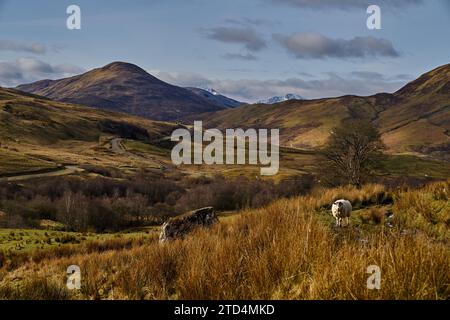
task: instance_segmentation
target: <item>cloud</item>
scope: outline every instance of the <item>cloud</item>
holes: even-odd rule
[[[277,24],[279,24],[271,20],[266,19],[262,19],[242,18],[238,19],[234,18],[229,18],[225,20],[225,23],[232,24],[232,25],[249,26],[273,26]]]
[[[351,9],[366,8],[370,5],[374,4],[385,7],[398,8],[414,5],[418,5],[423,3],[423,0],[377,0],[375,4],[374,1],[370,0],[269,0],[276,4],[284,4],[302,8],[321,9],[325,9],[329,8],[334,9],[343,9],[341,10]]]
[[[259,34],[251,27],[215,27],[217,28],[205,29],[204,31],[207,37],[211,39],[225,43],[242,44],[248,50],[253,52],[262,50],[267,47],[267,44],[263,37]]]
[[[369,36],[367,37],[355,37],[349,40],[343,39],[331,39],[319,33],[296,33],[289,36],[278,34],[273,34],[273,39],[277,42],[290,53],[299,59],[315,59],[338,58],[358,58],[382,56],[387,57],[398,57],[400,54],[389,40]]]
[[[187,73],[183,74],[173,73],[155,73],[156,76],[170,83],[185,87],[211,87],[225,95],[240,101],[254,102],[268,97],[290,93],[298,94],[308,98],[319,98],[340,96],[347,95],[356,95],[365,96],[383,92],[393,92],[405,85],[406,81],[400,79],[403,75],[387,77],[379,73],[367,71],[356,71],[340,75],[329,71],[324,77],[305,80],[300,77],[289,78],[285,80],[273,79],[260,80],[250,79],[209,79],[198,74],[194,73]]]
[[[0,40],[0,51],[4,51],[23,52],[37,54],[44,54],[47,50],[47,49],[43,44],[37,43],[29,44],[31,45],[25,44],[19,44],[12,41]]]
[[[307,72],[298,72],[297,74],[301,76],[309,78],[313,78],[314,76],[311,74]]]
[[[227,53],[222,56],[222,57],[229,60],[240,60],[249,61],[253,61],[257,60],[257,57],[252,54],[248,53],[247,54],[233,53]]]
[[[377,72],[365,71],[353,71],[352,73],[351,71],[351,76],[364,80],[380,80],[384,79],[384,75],[381,74]]]
[[[390,79],[395,80],[413,80],[414,78],[414,76],[409,74],[398,74],[400,75],[396,75],[390,78]]]
[[[84,72],[85,70],[75,65],[67,64],[52,65],[42,61],[32,58],[20,58],[12,62],[0,62],[0,85],[2,86],[11,87],[44,79],[56,79],[70,76]]]
[[[150,73],[162,80],[168,83],[177,85],[183,87],[198,87],[202,88],[209,87],[213,84],[213,82],[200,74],[187,72],[188,73],[166,72],[154,70],[150,72]]]

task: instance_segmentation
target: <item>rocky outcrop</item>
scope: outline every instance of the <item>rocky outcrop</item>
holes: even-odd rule
[[[165,242],[174,239],[182,238],[197,228],[202,227],[208,227],[218,222],[218,219],[215,213],[214,208],[210,207],[206,207],[201,209],[195,210],[179,217],[174,218],[165,223],[162,227],[160,235],[160,242]]]

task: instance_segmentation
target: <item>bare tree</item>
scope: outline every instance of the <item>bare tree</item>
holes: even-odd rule
[[[321,152],[320,171],[321,178],[327,183],[334,185],[347,183],[359,187],[372,175],[373,168],[379,165],[380,157],[384,148],[379,131],[371,122],[364,120],[347,120],[342,122],[340,126],[333,129],[331,134],[325,146]]]

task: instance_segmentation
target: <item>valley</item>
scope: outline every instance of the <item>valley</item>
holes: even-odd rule
[[[324,99],[310,100],[298,100],[288,101],[274,105],[255,104],[245,106],[235,109],[206,114],[200,117],[204,122],[206,126],[222,128],[234,127],[238,125],[243,128],[280,128],[280,137],[282,145],[312,149],[322,146],[331,133],[334,126],[345,119],[367,119],[378,126],[387,149],[390,154],[404,154],[425,155],[448,159],[448,149],[450,138],[447,133],[450,125],[450,111],[449,107],[450,91],[450,65],[444,65],[423,75],[393,94],[379,94],[367,97],[348,96]]]
[[[297,315],[364,317],[366,312],[381,319],[391,312],[383,304],[399,308],[398,313],[430,316],[440,304],[450,300],[450,83],[449,0],[381,0],[372,5],[366,0],[128,1],[79,1],[71,5],[52,0],[30,1],[0,0],[0,245],[0,302],[7,302],[1,313],[19,316],[27,312],[64,318],[70,304],[77,303],[74,314],[91,315],[91,307],[103,307],[102,316],[138,313],[140,307],[147,318],[163,319],[270,318],[285,320]],[[397,301],[433,300],[433,310],[414,305]],[[346,301],[357,301],[363,312],[355,312]],[[126,309],[124,301],[141,301]],[[53,303],[65,309],[55,313]]]
[[[362,264],[366,256],[389,263],[388,276],[392,280],[403,273],[417,277],[409,291],[401,291],[402,282],[393,281],[391,290],[401,298],[449,297],[444,287],[448,258],[448,180],[450,176],[448,100],[449,66],[444,66],[424,75],[396,93],[362,97],[349,96],[315,100],[290,100],[273,105],[261,104],[237,106],[183,113],[180,117],[159,116],[134,110],[79,104],[86,84],[97,83],[98,79],[148,77],[143,71],[124,64],[113,64],[69,81],[36,84],[22,88],[48,96],[44,97],[13,89],[0,89],[0,298],[124,299],[281,298],[390,298],[388,293],[373,294],[360,290],[356,282],[349,282],[350,291],[332,289],[331,283],[344,281],[342,274],[350,262]],[[174,164],[170,156],[175,143],[169,138],[175,129],[192,130],[193,118],[203,120],[204,128],[280,129],[279,172],[273,176],[261,176],[260,165],[238,165]],[[386,148],[378,167],[374,167],[370,183],[359,188],[347,187],[330,188],[321,181],[321,149],[337,124],[345,119],[368,119],[378,127]],[[162,224],[188,211],[213,205],[221,222],[211,230],[199,230],[187,238],[162,246],[157,241]],[[349,198],[354,206],[350,229],[335,229],[328,204],[340,197]],[[65,269],[68,263],[81,265],[87,279],[82,291],[68,292],[64,286]],[[332,276],[325,262],[331,257],[338,265],[338,275]],[[103,266],[111,281],[99,279],[98,266]],[[386,257],[405,256],[402,266],[394,260],[385,261]],[[237,273],[224,273],[225,269],[245,272],[248,277],[244,279]],[[419,281],[431,288],[428,292],[417,288]],[[213,285],[199,273],[201,264]],[[430,255],[424,257],[419,250],[430,247]],[[30,270],[39,270],[37,278],[30,278]],[[59,85],[62,91],[73,96],[58,96]],[[206,249],[213,257],[197,254]],[[191,278],[183,277],[185,270],[190,270]],[[69,90],[73,80],[79,84]],[[430,270],[436,281],[426,275]],[[174,272],[170,277],[161,270]],[[231,278],[235,285],[227,285]]]

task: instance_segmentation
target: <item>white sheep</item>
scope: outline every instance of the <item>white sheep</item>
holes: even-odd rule
[[[342,199],[334,202],[332,206],[332,214],[333,216],[336,220],[336,226],[340,227],[344,226],[348,226],[349,222],[349,218],[351,214],[352,210],[352,206],[350,202],[350,201]]]

